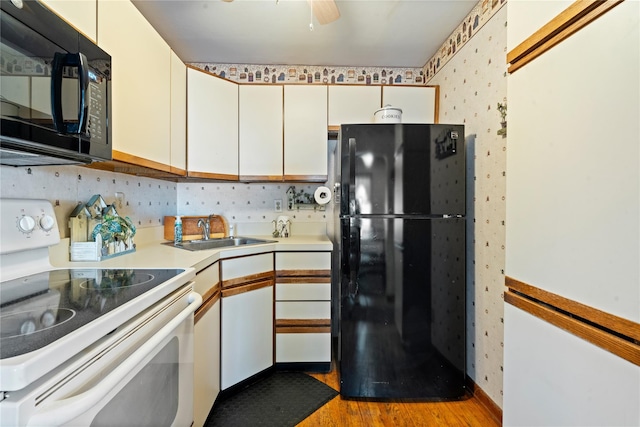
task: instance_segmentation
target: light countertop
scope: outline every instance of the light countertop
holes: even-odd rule
[[[166,245],[167,241],[157,236],[136,244],[136,251],[98,262],[69,262],[69,239],[63,239],[60,244],[50,249],[50,259],[53,266],[63,268],[81,268],[85,267],[100,268],[194,268],[196,272],[201,270],[221,259],[267,252],[286,251],[331,251],[333,247],[331,240],[325,235],[298,235],[285,238],[275,238],[269,235],[244,235],[242,236],[274,241],[274,243],[270,243],[195,251],[191,251]]]

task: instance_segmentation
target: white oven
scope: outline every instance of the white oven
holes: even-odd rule
[[[191,279],[196,275],[191,270],[171,269],[55,269],[49,268],[26,276],[25,251],[18,255],[7,252],[9,245],[3,244],[0,261],[3,269],[0,286],[0,426],[20,427],[25,426],[191,426],[193,418],[193,314],[202,301],[201,296],[193,291]],[[7,217],[5,209],[7,199],[2,199],[3,222]],[[21,273],[11,273],[13,264]]]

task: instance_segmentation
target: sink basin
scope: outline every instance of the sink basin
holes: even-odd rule
[[[229,237],[225,238],[218,238],[206,240],[197,240],[185,241],[179,244],[169,242],[165,244],[191,251],[195,251],[221,248],[242,246],[259,244],[272,243],[275,241],[243,237],[236,237],[232,238]]]

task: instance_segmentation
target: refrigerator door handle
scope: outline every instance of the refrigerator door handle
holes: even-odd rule
[[[349,138],[348,142],[349,156],[349,184],[348,189],[349,193],[348,196],[349,198],[348,203],[349,215],[353,216],[358,214],[358,208],[356,198],[355,196],[356,192],[355,184],[356,176],[356,138]]]
[[[361,242],[360,235],[360,227],[353,224],[353,219],[350,229],[350,239],[349,262],[349,284],[348,288],[349,296],[354,298],[358,293],[358,274],[360,266],[360,261],[361,251],[360,246]]]

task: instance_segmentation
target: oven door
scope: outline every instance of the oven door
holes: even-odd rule
[[[87,349],[91,354],[90,360],[75,361],[73,369],[66,369],[27,394],[15,412],[18,418],[15,425],[40,426],[190,426],[193,420],[193,313],[203,300],[189,285],[175,292],[169,300],[151,309],[142,316],[111,333],[107,341]]]

